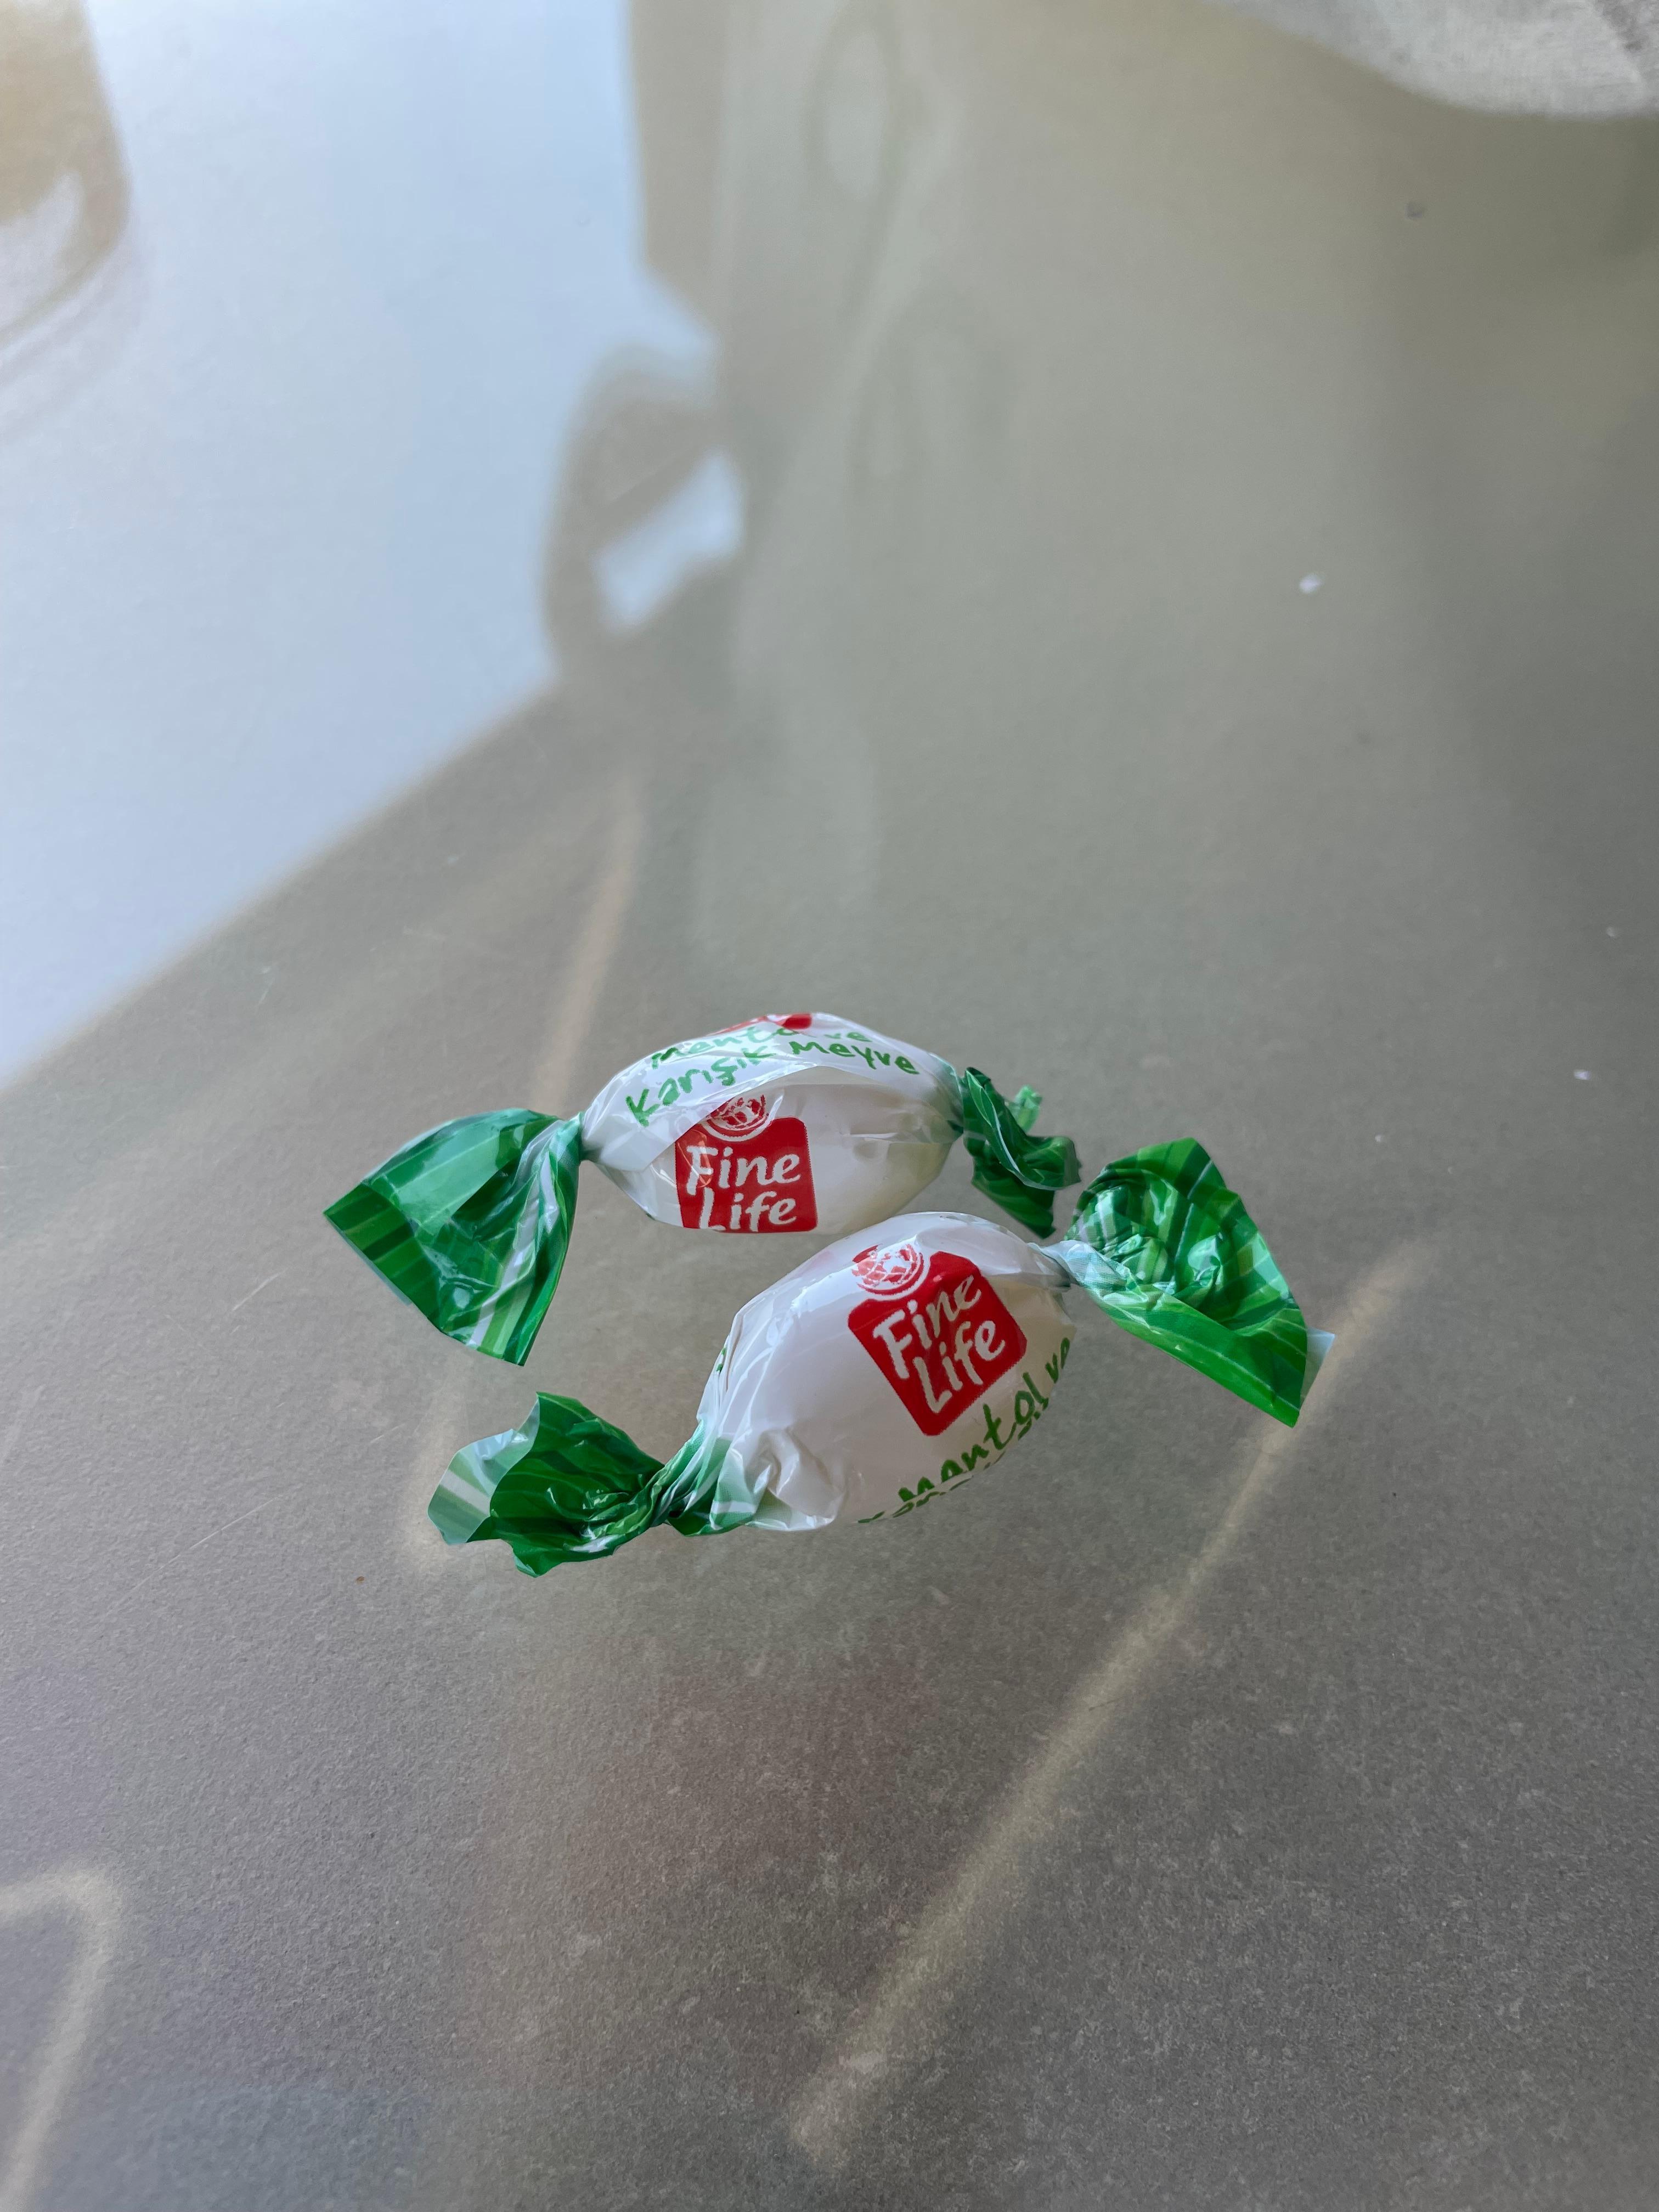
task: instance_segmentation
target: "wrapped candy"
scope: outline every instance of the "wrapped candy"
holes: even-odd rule
[[[501,1539],[532,1576],[562,1562],[599,1558],[659,1522],[694,1535],[748,1526],[793,1531],[898,1517],[963,1488],[1040,1421],[1066,1366],[1074,1333],[1062,1294],[1079,1286],[1117,1322],[1292,1426],[1332,1339],[1310,1331],[1259,1231],[1201,1146],[1186,1140],[1147,1149],[1113,1164],[1084,1192],[1067,1237],[1036,1246],[986,1220],[954,1212],[911,1212],[826,1248],[751,1301],[738,1313],[708,1381],[692,1437],[664,1463],[575,1401],[543,1393],[524,1428],[472,1443],[456,1456],[430,1504],[430,1517],[451,1544]]]
[[[653,1218],[681,1227],[744,1234],[856,1231],[903,1206],[938,1176],[958,1134],[975,1161],[974,1183],[1030,1229],[1051,1230],[1053,1193],[1079,1180],[1071,1140],[1030,1133],[1042,1099],[1026,1086],[1009,1101],[981,1074],[824,1013],[766,1017],[653,1053],[615,1076],[580,1117],[562,1120],[521,1109],[452,1120],[410,1142],[326,1211],[328,1219],[398,1292],[454,1340],[522,1365],[556,1290],[568,1241],[580,1160],[591,1159]]]

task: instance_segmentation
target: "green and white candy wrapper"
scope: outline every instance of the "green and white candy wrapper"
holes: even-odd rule
[[[693,1436],[664,1463],[575,1401],[543,1393],[524,1427],[471,1445],[456,1456],[431,1503],[430,1516],[449,1543],[504,1540],[523,1570],[535,1576],[562,1562],[600,1558],[659,1522],[694,1535],[750,1526],[789,1532],[897,1518],[952,1493],[993,1465],[1041,1420],[1068,1359],[1074,1332],[1063,1296],[1080,1287],[1121,1326],[1192,1365],[1280,1420],[1293,1425],[1331,1339],[1310,1331],[1258,1231],[1202,1147],[1188,1140],[1151,1148],[1114,1164],[1085,1191],[1067,1237],[1040,1247],[980,1218],[950,1212],[906,1213],[823,1249],[746,1305],[737,1316],[704,1390]]]
[[[453,1340],[519,1364],[524,1363],[556,1290],[571,1231],[580,1162],[590,1159],[649,1215],[669,1224],[725,1233],[847,1232],[884,1219],[934,1181],[958,1134],[975,1161],[974,1183],[1031,1231],[1050,1231],[1054,1193],[1079,1180],[1071,1140],[1030,1134],[1041,1098],[1026,1086],[1006,1099],[985,1076],[830,1014],[772,1015],[654,1052],[613,1078],[580,1116],[563,1121],[526,1108],[477,1115],[444,1123],[404,1146],[326,1211],[329,1220],[401,1296]]]

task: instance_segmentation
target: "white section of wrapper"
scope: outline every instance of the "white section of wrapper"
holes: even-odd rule
[[[746,1305],[738,1316],[699,1405],[699,1428],[728,1442],[766,1492],[754,1526],[794,1530],[896,1515],[939,1497],[994,1463],[1042,1416],[1074,1334],[1059,1296],[1070,1279],[1041,1249],[977,1217],[941,1212],[902,1215],[826,1248]],[[1024,1353],[982,1391],[963,1387],[963,1409],[939,1434],[927,1434],[849,1319],[873,1294],[853,1265],[866,1251],[896,1252],[913,1245],[927,1262],[945,1253],[971,1263],[1025,1339]],[[896,1318],[890,1334],[914,1359],[915,1342],[906,1343],[908,1302],[902,1296],[887,1302]]]
[[[840,1234],[879,1221],[914,1200],[941,1171],[955,1137],[948,1122],[931,1107],[866,1083],[845,1082],[836,1087],[811,1083],[745,1094],[764,1104],[757,1135],[787,1121],[803,1125],[816,1214],[810,1224],[797,1218],[786,1224]],[[746,1182],[736,1192],[718,1186],[723,1148],[718,1131],[711,1132],[688,1164],[683,1152],[697,1142],[700,1125],[695,1125],[641,1169],[605,1170],[647,1213],[669,1224],[727,1231],[754,1228],[755,1185]],[[687,1224],[682,1215],[682,1185],[698,1218]]]
[[[840,1233],[878,1221],[912,1200],[937,1176],[961,1127],[960,1086],[955,1069],[935,1056],[827,1013],[764,1018],[720,1036],[690,1040],[648,1056],[614,1077],[581,1117],[583,1151],[648,1214],[672,1225],[753,1229],[758,1183],[747,1184],[735,1216],[735,1194],[713,1188],[720,1156],[720,1132],[709,1133],[711,1173],[701,1189],[675,1146],[706,1121],[747,1099],[757,1100],[755,1134],[788,1117],[805,1123],[816,1219],[810,1224],[791,1218],[775,1224]],[[682,1183],[701,1217],[687,1222],[682,1212]]]

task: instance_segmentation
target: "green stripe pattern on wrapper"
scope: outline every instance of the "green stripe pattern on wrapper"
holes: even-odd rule
[[[961,1088],[964,1146],[974,1162],[973,1184],[1024,1227],[1042,1237],[1053,1233],[1053,1194],[1080,1181],[1080,1171],[1074,1146],[1069,1137],[1037,1137],[1030,1133],[1042,1103],[1041,1094],[1024,1085],[1011,1101],[1003,1097],[983,1073],[969,1066],[962,1072]]]
[[[754,1519],[762,1489],[729,1443],[698,1430],[666,1463],[652,1459],[620,1431],[573,1399],[541,1393],[524,1427],[475,1443],[456,1455],[429,1504],[429,1517],[450,1545],[500,1539],[508,1544],[521,1571],[538,1577],[559,1564],[603,1558],[653,1526],[666,1524],[687,1536],[725,1533]]]
[[[326,1218],[396,1291],[456,1342],[522,1365],[556,1287],[568,1242],[581,1152],[580,1123],[515,1109],[452,1121],[412,1141],[326,1211]]]
[[[1317,1365],[1302,1312],[1259,1231],[1201,1145],[1186,1139],[1147,1148],[1111,1164],[1081,1194],[1068,1238],[1045,1247],[1118,1324],[1201,1372],[1287,1425],[1294,1425]]]

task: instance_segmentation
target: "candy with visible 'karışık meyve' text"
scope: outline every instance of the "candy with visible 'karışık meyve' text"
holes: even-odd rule
[[[727,1233],[848,1232],[897,1212],[938,1176],[958,1134],[975,1162],[974,1184],[1035,1232],[1052,1230],[1053,1194],[1080,1179],[1070,1139],[1030,1133],[1042,1098],[1026,1085],[1006,1099],[986,1076],[825,1013],[765,1017],[654,1052],[615,1076],[580,1116],[562,1121],[531,1109],[510,1109],[451,1120],[409,1143],[325,1211],[327,1218],[398,1292],[455,1341],[523,1364],[556,1287],[568,1245],[580,1161],[590,1158],[651,1217],[678,1226]]]
[[[705,1387],[693,1436],[664,1463],[574,1400],[542,1393],[524,1427],[467,1446],[453,1462],[429,1506],[430,1517],[450,1544],[504,1540],[526,1572],[604,1556],[659,1523],[695,1535],[752,1527],[789,1531],[896,1519],[959,1491],[1036,1426],[1064,1371],[1074,1334],[1063,1293],[1079,1287],[1122,1326],[1292,1426],[1332,1339],[1310,1330],[1260,1233],[1200,1145],[1182,1139],[1115,1162],[1084,1191],[1067,1236],[1039,1246],[981,1218],[946,1212],[908,1213],[826,1248],[745,1305],[736,1318]]]

